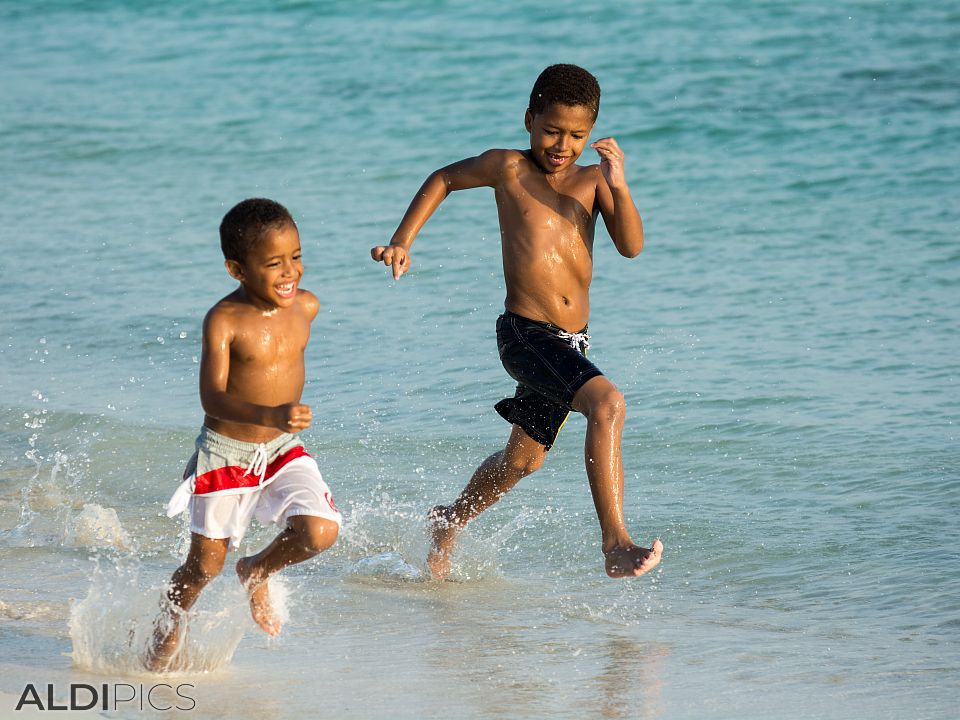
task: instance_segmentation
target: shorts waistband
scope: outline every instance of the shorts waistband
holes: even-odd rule
[[[209,445],[232,449],[244,453],[255,453],[262,445],[267,454],[271,454],[290,442],[296,436],[290,433],[284,433],[265,443],[257,443],[240,440],[223,435],[204,425],[201,428],[199,440]]]
[[[547,321],[534,320],[505,309],[501,317],[511,317],[529,323],[537,325],[553,333],[561,336],[580,335],[586,335],[588,332],[588,325],[584,326],[581,330],[574,333],[570,333],[562,328]]]

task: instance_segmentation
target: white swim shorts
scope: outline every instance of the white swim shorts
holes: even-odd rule
[[[308,454],[297,436],[284,434],[267,443],[250,443],[230,438],[203,427],[196,441],[196,450],[185,468],[182,482],[167,505],[167,514],[171,517],[189,508],[191,532],[215,539],[230,539],[230,548],[237,548],[253,517],[263,524],[273,523],[284,529],[290,517],[301,515],[320,517],[342,525],[342,517],[314,459]]]

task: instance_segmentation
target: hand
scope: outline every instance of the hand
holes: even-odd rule
[[[374,261],[383,263],[388,266],[392,266],[394,280],[398,280],[410,267],[410,257],[406,250],[401,246],[392,244],[387,246],[378,246],[371,249],[371,256]]]
[[[312,411],[309,405],[298,403],[289,403],[274,408],[275,416],[273,426],[285,432],[291,433],[306,429],[311,425],[312,419]]]
[[[624,154],[613,137],[599,139],[589,145],[600,155],[600,169],[609,186],[614,189],[626,186],[626,182],[624,174]]]

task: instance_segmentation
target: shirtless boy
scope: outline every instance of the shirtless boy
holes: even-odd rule
[[[478,187],[493,187],[498,210],[506,290],[505,311],[497,320],[498,349],[505,369],[518,383],[514,397],[497,403],[496,411],[513,426],[505,447],[484,460],[453,504],[433,507],[428,518],[433,539],[428,561],[434,577],[445,578],[451,571],[451,554],[461,528],[509,491],[521,478],[539,469],[571,409],[587,416],[585,455],[586,470],[600,526],[606,573],[612,577],[640,576],[655,567],[661,559],[663,544],[657,539],[649,549],[635,545],[625,526],[623,511],[624,475],[620,450],[625,411],[624,395],[585,357],[595,221],[600,214],[619,254],[632,259],[643,247],[642,223],[624,176],[624,154],[611,136],[589,144],[599,154],[600,165],[577,166],[599,112],[600,88],[592,74],[574,65],[554,65],[544,70],[534,84],[524,122],[531,139],[528,151],[493,149],[437,170],[428,177],[407,210],[389,245],[373,247],[371,257],[391,267],[395,281],[411,268],[410,249],[420,229],[450,192]]]
[[[254,621],[268,634],[277,635],[281,623],[271,607],[267,581],[270,575],[291,564],[304,561],[333,546],[343,522],[314,459],[307,454],[296,433],[311,426],[311,407],[300,402],[305,378],[304,353],[319,303],[315,295],[298,287],[304,270],[298,229],[286,208],[270,200],[249,198],[226,213],[219,230],[227,272],[240,283],[238,288],[215,304],[204,319],[200,373],[200,400],[205,413],[204,424],[180,486],[167,506],[170,517],[189,508],[192,540],[186,562],[174,572],[146,659],[149,669],[161,671],[175,665],[182,616],[195,602],[203,588],[222,570],[228,549],[237,549],[251,518],[282,528],[274,540],[257,554],[238,559],[236,573],[247,591]]]

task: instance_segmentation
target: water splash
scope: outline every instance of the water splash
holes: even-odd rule
[[[414,503],[396,500],[382,491],[377,498],[368,502],[355,503],[347,514],[341,538],[340,551],[345,551],[355,558],[346,575],[352,579],[367,578],[390,581],[420,581],[431,577],[426,561],[431,542],[426,520],[426,508]],[[516,534],[535,524],[537,512],[524,508],[493,532],[467,527],[459,536],[449,579],[456,582],[474,581],[499,576],[502,554],[512,549],[511,541]]]
[[[347,571],[347,576],[357,578],[374,578],[379,580],[409,582],[426,580],[425,572],[407,562],[399,552],[389,551],[363,558],[352,565]]]
[[[72,516],[69,522],[65,543],[75,547],[112,548],[123,551],[130,551],[132,547],[132,540],[121,524],[115,509],[111,508],[105,508],[93,503],[86,503],[80,512]]]
[[[73,647],[72,658],[76,668],[99,673],[142,674],[146,672],[144,660],[158,624],[163,625],[166,614],[161,611],[166,583],[144,578],[138,560],[126,559],[105,567],[98,562],[92,575],[90,587],[86,597],[71,606],[69,626]],[[183,615],[181,640],[171,663],[174,673],[210,672],[228,665],[246,631],[253,627],[246,594],[234,577],[221,576],[208,586],[195,607]],[[270,587],[275,609],[282,619],[287,617],[287,592],[282,580],[272,577]]]

